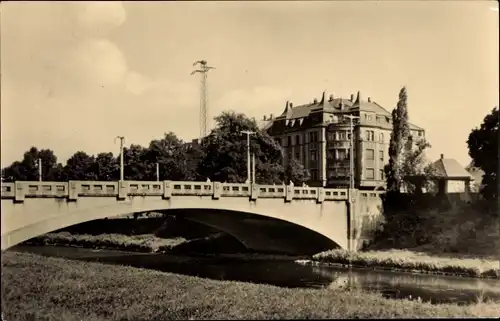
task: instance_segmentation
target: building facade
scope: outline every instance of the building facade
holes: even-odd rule
[[[370,189],[385,188],[384,166],[388,163],[389,157],[388,153],[392,123],[391,113],[369,98],[365,102],[361,98],[359,91],[356,98],[352,94],[350,99],[336,98],[332,95],[326,100],[324,92],[320,100],[316,99],[311,103],[294,107],[291,102],[287,102],[283,113],[279,116],[268,120],[267,131],[282,146],[284,153],[284,167],[292,158],[299,161],[311,174],[310,186],[348,186],[350,173],[350,120],[345,116],[352,115],[360,118],[354,121],[353,132],[354,156],[354,177],[356,187]],[[413,140],[416,144],[421,139],[425,138],[425,130],[410,123],[410,129]]]

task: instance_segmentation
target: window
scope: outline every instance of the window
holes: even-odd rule
[[[371,121],[372,119],[372,115],[366,114],[365,115],[365,120],[367,121]]]
[[[380,150],[382,151],[379,151],[379,155],[380,161],[382,161],[383,163],[384,159],[384,151]]]
[[[418,136],[421,137],[423,136],[423,131],[418,131]]]
[[[383,169],[381,169],[380,172],[380,180],[384,180],[385,178],[385,173]]]
[[[374,141],[374,131],[369,130],[367,131],[366,132],[366,140],[369,141]]]
[[[328,150],[327,153],[327,158],[330,159],[330,160],[335,159],[335,150]]]
[[[346,132],[345,131],[341,131],[340,134],[340,140],[345,140],[346,138]]]
[[[318,178],[318,171],[316,170],[311,170],[311,179],[313,180],[317,180]]]
[[[346,158],[346,151],[342,149],[341,149],[339,150],[338,151],[338,160],[345,160]]]
[[[372,168],[367,168],[366,171],[366,176],[365,174],[366,179],[371,180],[375,179],[374,178],[374,169]]]
[[[351,138],[351,134],[349,131],[347,134],[347,140],[350,140]]]
[[[296,135],[295,139],[296,137],[295,143],[296,145],[300,145],[300,137],[301,136],[297,135]]]
[[[318,140],[318,132],[310,132],[309,135],[309,141],[312,142],[317,142]]]
[[[374,160],[374,150],[372,149],[367,149],[366,152],[366,159],[369,160]]]
[[[312,161],[316,161],[317,159],[317,151],[315,150],[311,150],[310,153],[310,157],[311,155],[310,160]]]
[[[288,145],[286,146],[292,146],[292,137],[290,136],[288,136]]]
[[[380,133],[380,142],[383,143],[384,141],[384,133]]]

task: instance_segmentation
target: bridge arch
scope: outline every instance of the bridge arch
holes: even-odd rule
[[[131,197],[123,202],[112,198],[96,197],[81,198],[76,202],[67,202],[61,199],[39,198],[26,198],[22,204],[2,199],[2,250],[6,249],[34,237],[70,226],[89,221],[141,212],[149,212],[169,210],[198,210],[199,214],[194,219],[205,224],[212,222],[218,229],[223,225],[220,220],[215,220],[213,215],[204,214],[203,210],[227,212],[226,216],[242,217],[241,213],[246,213],[257,216],[283,221],[307,229],[323,236],[339,246],[345,248],[347,244],[347,222],[345,210],[345,202],[327,202],[320,204],[312,200],[301,200],[287,203],[282,199],[260,199],[255,202],[249,202],[248,198],[236,197],[230,197],[214,200],[208,197],[190,196],[183,196],[169,199],[142,197]],[[232,221],[225,219],[227,226],[222,226],[222,230],[226,231],[232,230],[232,234],[246,245],[259,247],[270,239],[246,238],[241,233],[241,227],[235,232],[235,226],[229,226]]]

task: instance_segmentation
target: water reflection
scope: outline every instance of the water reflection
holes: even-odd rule
[[[346,285],[349,277],[346,269],[327,267],[310,266],[297,264],[292,261],[247,261],[230,258],[218,258],[192,257],[168,255],[74,248],[43,246],[20,246],[13,249],[14,251],[29,252],[49,256],[88,261],[131,266],[212,279],[238,281],[268,284],[285,287],[330,288],[338,288]],[[377,271],[358,269],[352,269],[351,282],[354,286],[369,291],[377,291],[390,298],[416,298],[433,303],[441,303],[452,302],[460,304],[476,302],[478,297],[488,300],[500,301],[500,281],[457,277],[421,275],[384,271]]]

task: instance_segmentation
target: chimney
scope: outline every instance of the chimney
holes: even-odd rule
[[[354,100],[354,94],[351,94],[350,101],[353,102]]]
[[[291,101],[289,104],[290,109],[291,108],[293,108],[293,103]]]
[[[371,97],[369,97],[367,98],[368,102],[371,102]]]
[[[269,120],[273,120],[273,114],[271,113],[269,117]]]
[[[264,121],[268,120],[266,119],[266,115],[263,116],[263,121]]]
[[[444,154],[441,154],[440,157],[441,160],[444,159]]]
[[[334,100],[334,97],[332,93],[329,97],[329,100],[330,102]]]
[[[313,103],[315,104],[319,103],[318,102],[317,98],[314,98]]]

